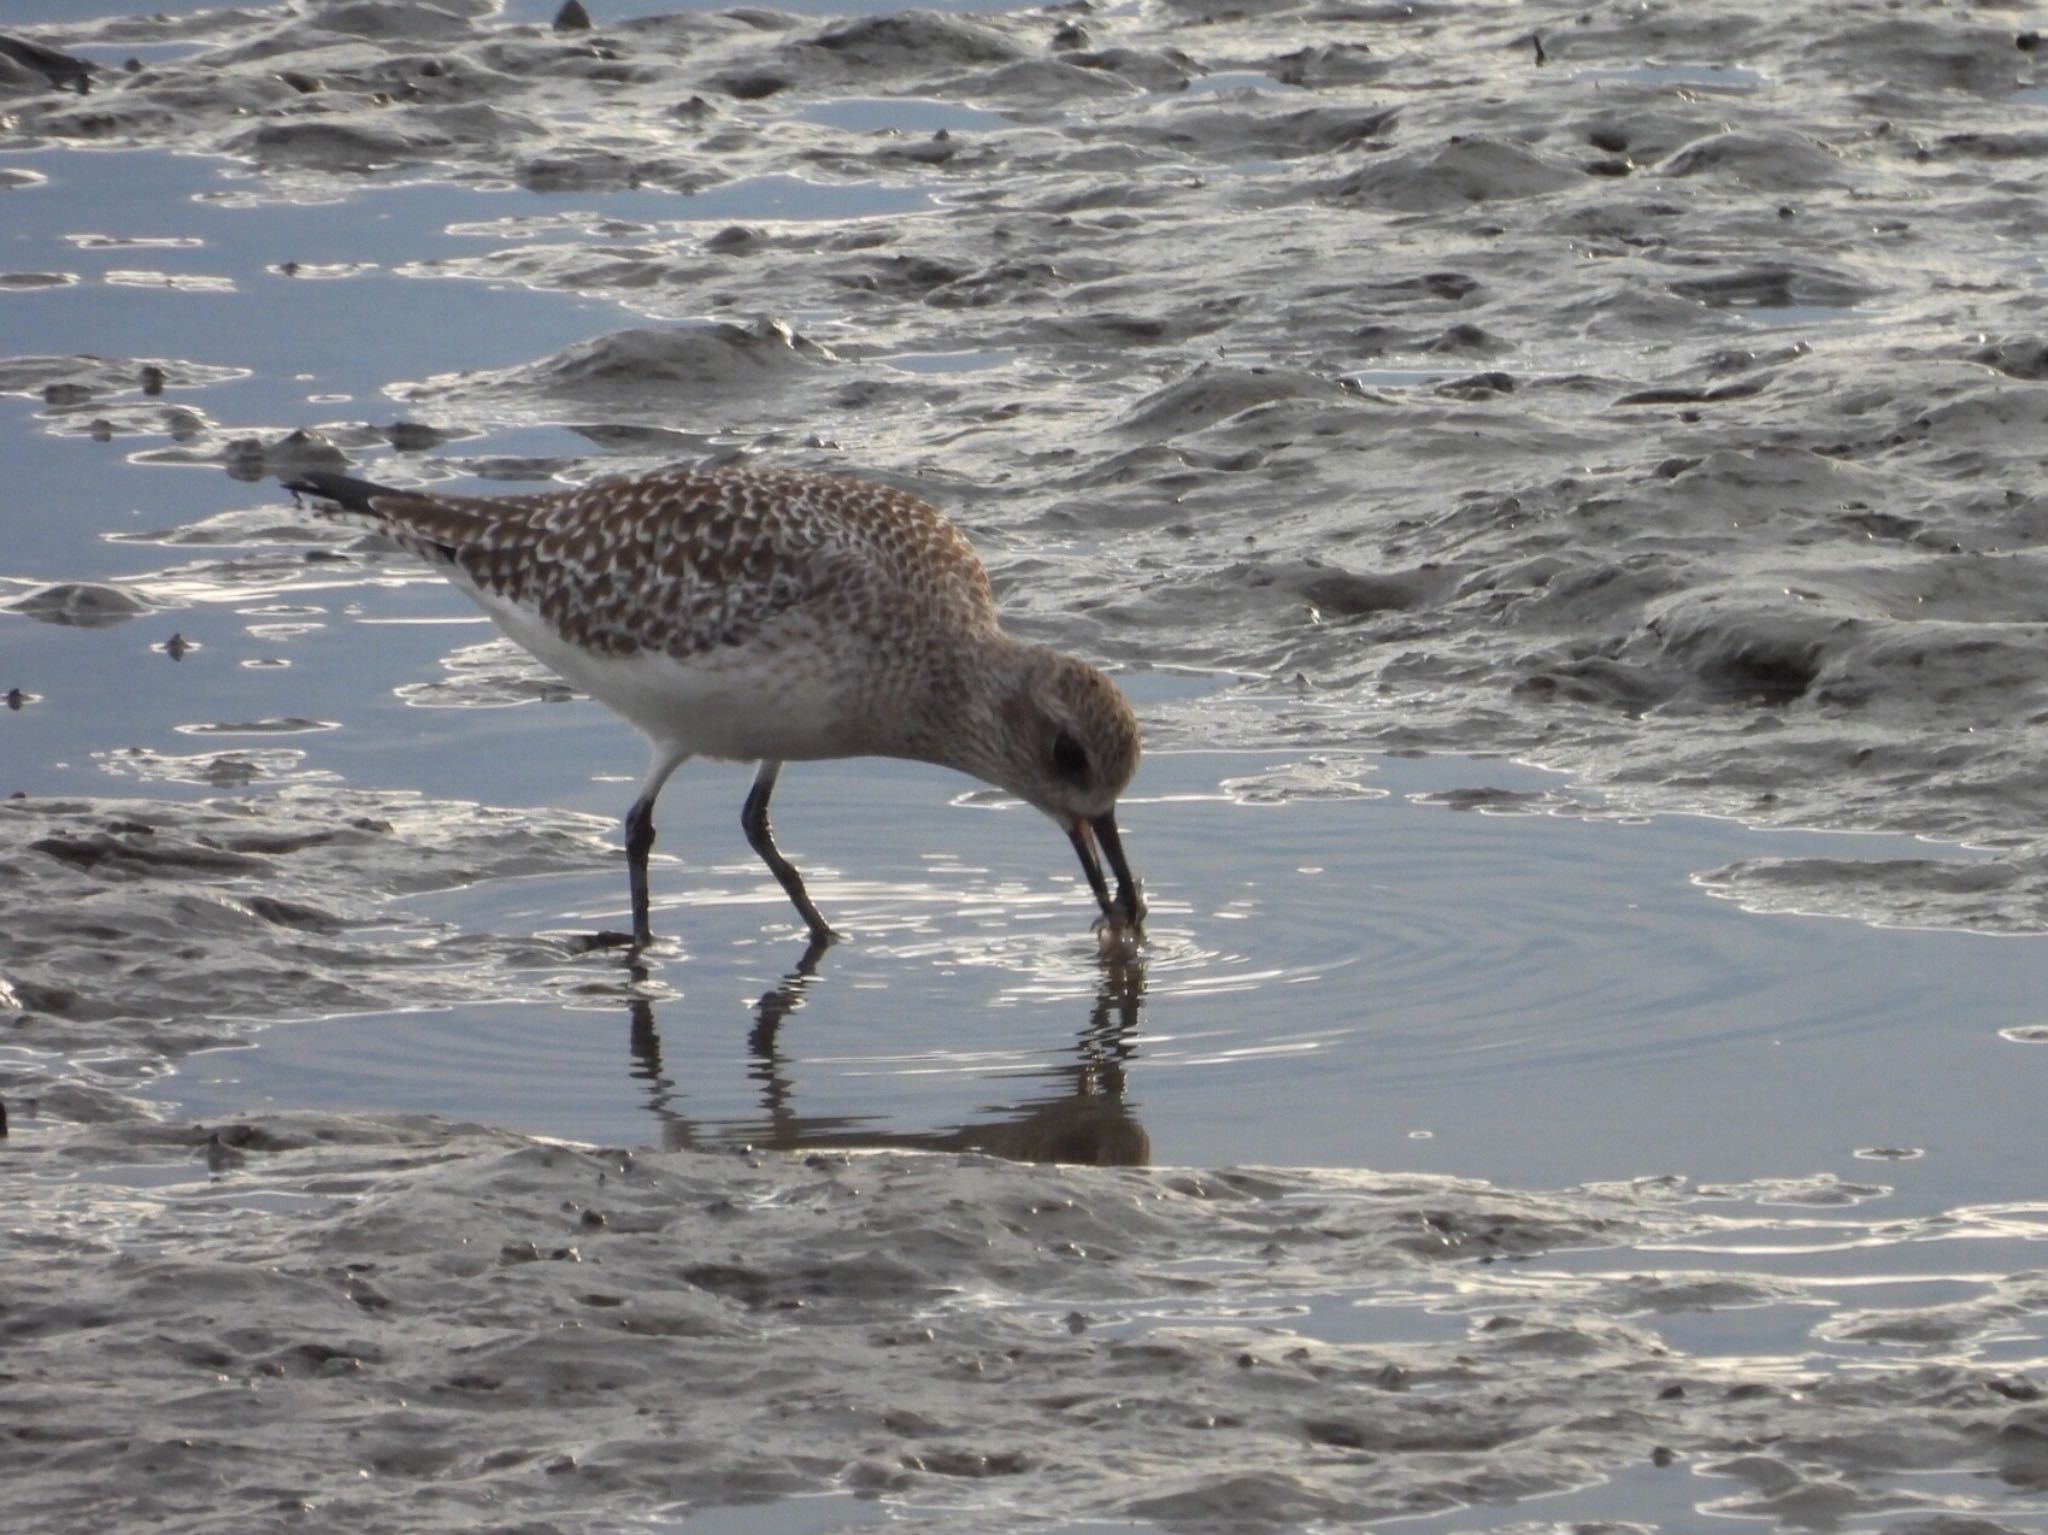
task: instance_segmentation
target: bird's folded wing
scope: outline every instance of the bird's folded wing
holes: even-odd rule
[[[748,642],[769,623],[828,590],[846,553],[830,522],[784,515],[776,502],[746,494],[747,483],[728,476],[673,474],[530,495],[478,497],[389,490],[354,481],[304,487],[335,500],[349,519],[373,527],[449,572],[487,607],[503,602],[532,614],[570,643],[605,654],[663,653],[681,658]]]

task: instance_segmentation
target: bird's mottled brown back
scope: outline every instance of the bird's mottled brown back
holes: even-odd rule
[[[833,475],[737,468],[677,469],[544,494],[486,498],[394,492],[371,502],[380,524],[404,545],[456,567],[480,590],[535,612],[566,641],[601,655],[663,654],[682,659],[749,642],[783,616],[812,611],[819,621],[869,634],[920,612],[942,611],[969,629],[996,623],[987,577],[966,537],[937,509],[902,490]]]

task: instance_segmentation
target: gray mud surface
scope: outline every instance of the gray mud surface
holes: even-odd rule
[[[1202,733],[1531,754],[1658,807],[2006,841],[2015,866],[2037,873],[2041,474],[2044,410],[2041,52],[2020,11],[1761,6],[1536,8],[1177,4],[824,18],[762,10],[600,16],[590,32],[508,24],[460,0],[440,7],[320,4],[46,28],[47,43],[144,64],[82,96],[14,80],[7,104],[14,145],[162,145],[235,157],[255,171],[243,199],[333,198],[413,178],[550,194],[411,274],[599,296],[643,319],[498,368],[450,343],[440,377],[384,380],[393,403],[435,433],[530,419],[585,428],[608,451],[532,467],[582,473],[721,448],[916,479],[964,511],[1023,621],[1120,658],[1239,668],[1303,686],[1294,712],[1199,711]],[[14,359],[10,389],[78,389],[72,415],[106,418],[117,379]],[[221,423],[186,446],[218,457],[238,435],[317,424],[294,417]],[[1996,895],[1955,894],[1951,920],[2013,917]],[[416,476],[494,467],[427,452]],[[364,423],[326,422],[327,435],[357,450]],[[178,384],[204,386],[193,359],[169,360]],[[639,218],[583,211],[629,195]]]
[[[2021,1527],[1944,1515],[2024,1499],[2042,1475],[2037,1388],[1997,1359],[2048,1303],[2039,1274],[1938,1284],[1864,1260],[1860,1303],[1837,1308],[1790,1352],[1745,1319],[1814,1305],[1845,1246],[1948,1248],[2040,1239],[2040,1210],[1991,1211],[1876,1229],[1853,1214],[1870,1189],[1821,1183],[1717,1188],[1708,1201],[1657,1181],[1545,1197],[1446,1179],[1335,1172],[1115,1172],[890,1154],[762,1158],[584,1150],[438,1122],[283,1115],[208,1144],[215,1180],[165,1181],[154,1159],[178,1138],[143,1131],[50,1150],[18,1229],[7,1315],[13,1511],[21,1529],[291,1527],[311,1518],[360,1530],[645,1528],[634,1516],[840,1489],[916,1529],[1038,1528],[1046,1517],[1174,1529],[1347,1527],[1396,1516],[1516,1517],[1470,1506],[1614,1492],[1690,1524],[1689,1502],[1801,1529],[1920,1514],[1886,1529],[1989,1531]],[[102,1159],[116,1147],[156,1170],[145,1185]],[[1655,1270],[1611,1261],[1617,1248],[1657,1253]],[[1965,1468],[1954,1489],[1922,1475]]]
[[[90,6],[31,0],[1,18],[0,134],[0,784],[0,1270],[0,1523],[10,1530],[1238,1529],[1693,1530],[1707,1516],[1900,1535],[1989,1535],[2048,1527],[2035,942],[2048,918],[2048,606],[2035,539],[2048,523],[2048,92],[2038,14],[2000,5],[1116,3],[861,14],[734,5],[549,26],[552,6],[330,0],[80,20]],[[1017,629],[1120,667],[1155,753],[1129,822],[1161,915],[1143,965],[1097,959],[1056,844],[954,784],[859,774],[777,802],[820,891],[865,937],[815,975],[792,970],[787,916],[731,839],[737,802],[670,808],[655,886],[674,945],[639,978],[576,953],[571,934],[615,914],[630,742],[386,546],[310,522],[264,480],[305,465],[526,487],[654,463],[740,456],[918,484],[971,530]],[[1699,810],[1780,835],[1657,820]]]

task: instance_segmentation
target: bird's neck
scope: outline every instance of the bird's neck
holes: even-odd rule
[[[1034,675],[1042,668],[1045,649],[993,628],[967,636],[933,659],[925,707],[916,711],[901,739],[886,748],[890,753],[953,768],[1001,787],[1001,765],[1007,758],[1006,744],[1015,733],[1020,710],[1032,694]]]

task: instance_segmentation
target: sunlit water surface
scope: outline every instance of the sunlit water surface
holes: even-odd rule
[[[1154,910],[1141,957],[1103,960],[1086,928],[1091,909],[1058,830],[1028,811],[974,803],[942,772],[881,764],[799,766],[784,775],[780,839],[847,940],[804,969],[801,926],[737,834],[744,772],[687,768],[664,797],[654,882],[662,947],[642,983],[599,955],[579,971],[588,996],[279,1026],[248,1048],[195,1058],[165,1088],[202,1119],[281,1106],[423,1109],[607,1144],[1005,1144],[1035,1121],[1082,1116],[1114,1159],[1142,1133],[1160,1163],[1408,1167],[1545,1187],[1669,1172],[1709,1181],[1816,1172],[1897,1186],[1897,1202],[1918,1210],[1983,1199],[2026,1181],[2039,1047],[2002,1034],[2037,1021],[2040,944],[1746,912],[1691,885],[1690,872],[1800,844],[1703,819],[1617,820],[1451,811],[1414,795],[1537,784],[1511,764],[1184,753],[1150,759],[1122,818]],[[513,881],[411,904],[460,929],[516,934],[618,927],[625,903],[623,877]],[[573,783],[592,755],[633,749],[584,705],[569,706],[582,731],[534,725],[517,747]],[[1834,856],[1897,851],[1896,839],[1827,837]]]
[[[666,944],[641,979],[597,956],[568,982],[504,976],[501,1005],[297,1023],[186,1064],[164,1089],[200,1117],[289,1105],[419,1108],[611,1143],[889,1143],[1015,1147],[1058,1133],[1126,1160],[1408,1166],[1545,1186],[1644,1174],[1882,1176],[1917,1208],[1987,1197],[2031,1175],[2024,1126],[2041,1070],[2027,1038],[2037,945],[1744,912],[1702,894],[1688,876],[1749,856],[1930,857],[1902,839],[1766,836],[1703,818],[1624,823],[1595,814],[1459,814],[1418,795],[1542,808],[1556,780],[1505,763],[1181,752],[1149,757],[1124,816],[1156,913],[1141,957],[1105,964],[1057,830],[934,771],[876,762],[793,767],[778,802],[780,833],[851,940],[806,966],[790,915],[737,836],[738,770],[692,765],[665,794],[655,883]],[[299,518],[271,488],[173,471],[175,442],[94,443],[76,412],[24,405],[0,417],[15,505],[83,506],[82,516],[15,517],[10,553],[17,592],[54,578],[115,580],[170,611],[104,627],[6,620],[9,667],[41,701],[7,718],[18,785],[39,791],[199,794],[250,781],[405,783],[431,795],[618,813],[641,764],[637,742],[592,704],[420,708],[489,631],[456,594],[406,561],[309,566]],[[404,383],[448,363],[503,364],[562,346],[616,314],[594,300],[437,275],[518,217],[570,207],[522,193],[403,184],[328,203],[255,203],[234,175],[205,160],[110,152],[14,156],[49,184],[11,195],[6,264],[66,274],[67,283],[0,296],[20,352],[182,355],[217,368],[214,382],[165,394],[225,422],[403,416]],[[549,932],[617,924],[622,878],[489,885],[414,904],[456,931]],[[693,199],[633,192],[576,196],[573,219],[786,215],[774,186]],[[1191,707],[1233,679],[1160,671],[1125,676],[1140,709]],[[471,455],[543,456],[581,442],[558,428],[521,423],[463,441]],[[857,186],[815,216],[859,217]],[[316,252],[329,281],[285,270]],[[175,661],[160,648],[173,631],[196,648]]]
[[[1665,1339],[1692,1354],[1849,1369],[1865,1347],[1818,1324],[1814,1293],[1851,1305],[1936,1305],[2038,1261],[2043,1212],[2015,1195],[2039,1186],[2040,944],[1747,911],[1706,894],[1693,877],[1743,857],[1978,858],[1897,839],[1760,833],[1712,819],[1625,820],[1509,761],[1288,751],[1153,753],[1121,816],[1154,910],[1143,951],[1104,957],[1058,830],[943,773],[889,762],[793,766],[777,801],[779,837],[848,941],[817,957],[737,831],[742,770],[693,764],[665,792],[654,884],[662,946],[638,972],[602,953],[480,973],[489,1003],[249,1023],[245,1044],[179,1058],[148,1090],[167,1113],[209,1122],[285,1108],[418,1112],[615,1146],[920,1147],[1173,1166],[1306,1165],[1476,1175],[1518,1190],[1673,1176],[1728,1204],[1725,1223],[1670,1247],[1554,1254],[1528,1280],[1548,1297],[1633,1267],[1779,1273],[1811,1288],[1798,1304],[1710,1308],[1660,1319]],[[58,580],[119,582],[162,610],[103,626],[0,619],[8,677],[34,697],[6,718],[8,791],[191,797],[281,784],[404,784],[430,796],[618,814],[641,764],[635,739],[587,701],[462,708],[436,688],[489,633],[451,591],[405,563],[315,565],[272,489],[235,482],[125,419],[95,443],[87,415],[25,399],[0,414],[9,508],[5,596]],[[535,216],[627,220],[914,216],[931,201],[917,186],[746,184],[691,201],[653,193],[580,194],[561,204],[510,191],[389,185],[342,202],[256,203],[212,162],[115,151],[6,157],[48,183],[9,195],[0,261],[55,280],[0,294],[7,353],[177,355],[219,371],[164,398],[244,430],[405,415],[406,385],[444,370],[520,363],[622,321],[606,303],[446,275]],[[568,934],[621,923],[624,872],[490,882],[399,903],[389,941],[416,945],[424,920],[455,967],[466,935]],[[1397,1292],[1344,1287],[1233,1312],[1331,1341],[1454,1338],[1466,1324],[1451,1280]],[[1714,1502],[1713,1484],[1642,1471],[1550,1500],[1554,1518],[1686,1521]],[[488,422],[462,452],[538,463],[591,446],[558,422]],[[853,98],[816,109],[816,120],[857,129],[962,125],[959,106]],[[1189,710],[1240,678],[1135,669],[1119,676],[1142,711]],[[1216,1321],[1162,1300],[1095,1317],[1110,1338]],[[877,1511],[831,1499],[779,1506],[762,1529],[850,1527]],[[2043,1357],[2037,1327],[2018,1319],[1971,1358],[2021,1370]],[[1005,352],[907,355],[910,371],[1003,367]],[[1436,379],[1428,370],[1362,371],[1363,384],[1402,387]],[[1740,93],[1745,72],[1710,70],[1687,84]],[[1466,1529],[1463,1516],[1403,1522],[1404,1530]]]

